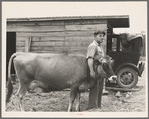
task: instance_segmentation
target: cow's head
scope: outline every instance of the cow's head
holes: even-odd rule
[[[114,76],[115,79],[116,77],[112,68],[114,61],[113,59],[112,61],[112,58],[108,56],[104,56],[106,57],[103,57],[99,59],[95,59],[94,62],[96,70],[96,76],[98,77],[107,78],[111,78],[109,77]]]

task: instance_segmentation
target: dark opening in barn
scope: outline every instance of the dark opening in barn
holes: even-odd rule
[[[16,32],[7,32],[7,38],[6,36],[7,40],[7,44],[6,53],[7,53],[6,58],[7,63],[6,64],[6,73],[7,71],[6,75],[7,77],[8,71],[8,63],[10,58],[12,54],[16,52]],[[14,69],[13,67],[12,71],[13,75],[15,73]]]

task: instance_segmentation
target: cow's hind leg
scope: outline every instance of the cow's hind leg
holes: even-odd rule
[[[79,89],[76,88],[71,88],[70,95],[69,103],[68,112],[72,111],[73,104],[75,100],[77,94],[77,90]]]
[[[76,111],[80,111],[80,93],[78,89],[76,97]]]
[[[17,92],[17,95],[19,99],[19,104],[21,112],[22,111],[24,111],[23,98],[25,95],[28,89],[31,82],[20,82],[20,84],[19,88]]]

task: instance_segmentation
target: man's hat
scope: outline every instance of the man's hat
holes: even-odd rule
[[[94,36],[98,36],[96,35],[101,34],[105,35],[106,33],[103,31],[96,31],[95,33],[94,31]]]

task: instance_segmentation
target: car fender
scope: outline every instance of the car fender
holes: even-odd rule
[[[139,62],[139,67],[138,68],[142,76],[142,74],[143,70],[144,72],[145,63],[141,62],[140,64]]]
[[[115,71],[115,74],[117,74],[120,69],[124,67],[130,67],[134,69],[138,74],[138,76],[142,77],[141,76],[141,74],[139,70],[136,65],[135,65],[131,63],[125,63],[119,66],[118,67]]]

